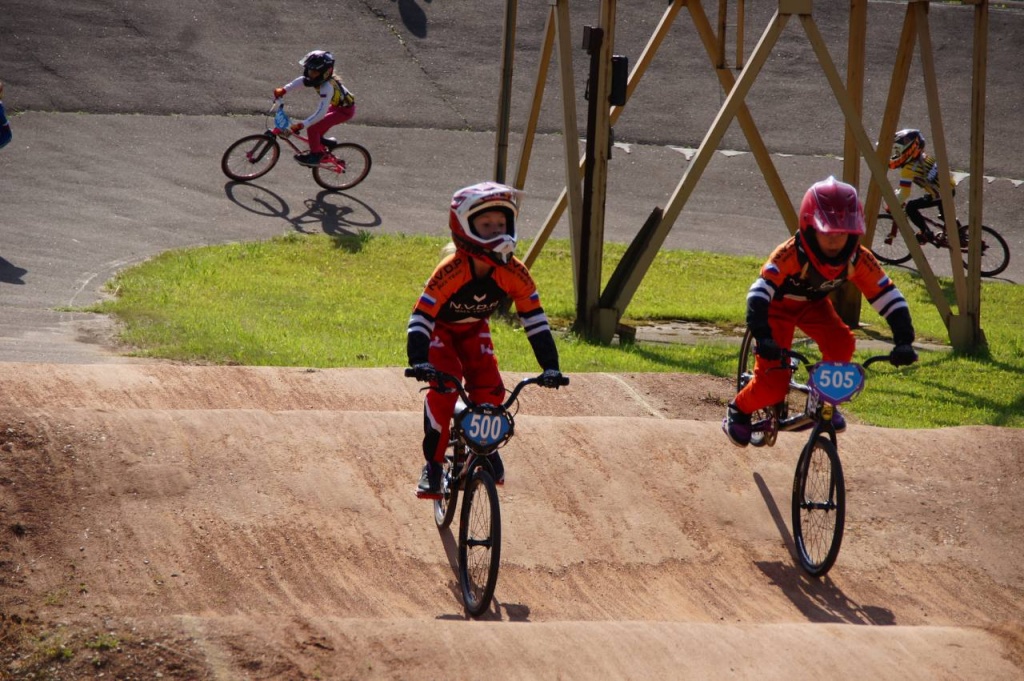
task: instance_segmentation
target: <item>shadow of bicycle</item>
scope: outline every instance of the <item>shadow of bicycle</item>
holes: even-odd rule
[[[875,625],[891,625],[896,622],[893,612],[883,607],[861,605],[851,600],[828,576],[818,579],[809,577],[797,564],[795,544],[781,512],[766,482],[760,474],[754,472],[753,477],[793,562],[769,561],[756,562],[757,567],[785,594],[799,611],[811,622]]]
[[[382,222],[381,216],[366,203],[346,194],[328,190],[321,191],[314,198],[303,201],[303,212],[293,215],[291,206],[281,196],[266,188],[253,183],[229,182],[225,184],[225,193],[228,199],[243,209],[262,217],[279,219],[290,224],[295,231],[305,234],[322,233],[333,236],[356,236],[365,230],[380,226]]]
[[[808,621],[816,623],[838,623],[883,626],[896,624],[895,614],[887,608],[860,604],[851,599],[827,576],[820,579],[809,578],[798,566],[774,561],[755,562],[760,570],[779,588]]]

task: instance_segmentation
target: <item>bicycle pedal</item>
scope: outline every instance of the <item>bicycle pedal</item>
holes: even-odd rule
[[[434,493],[428,492],[422,492],[416,489],[415,493],[416,497],[420,499],[433,500],[439,500],[443,499],[443,494],[439,492]]]

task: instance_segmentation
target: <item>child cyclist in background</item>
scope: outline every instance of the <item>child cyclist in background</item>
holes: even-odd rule
[[[488,320],[506,296],[512,300],[542,371],[541,386],[557,388],[561,379],[557,348],[534,283],[526,266],[513,255],[517,240],[516,224],[521,193],[516,189],[491,181],[459,189],[452,198],[448,222],[456,252],[447,255],[435,268],[413,310],[408,324],[407,355],[418,381],[434,381],[437,370],[462,378],[473,401],[497,405],[506,394],[493,347]],[[418,498],[440,499],[442,464],[449,439],[450,423],[458,397],[457,393],[428,390],[425,397],[423,455],[426,460],[417,488]],[[504,467],[496,452],[492,457],[498,484],[504,483]]]
[[[723,430],[734,445],[744,447],[751,442],[751,413],[785,399],[791,375],[789,371],[775,369],[782,366],[783,350],[791,347],[795,329],[799,328],[818,344],[824,361],[849,362],[856,346],[854,335],[834,310],[828,294],[846,281],[852,282],[890,326],[895,346],[889,360],[896,365],[908,365],[918,360],[913,345],[914,331],[907,302],[879,265],[870,251],[858,242],[865,230],[863,209],[854,186],[829,178],[814,184],[806,193],[799,210],[799,229],[796,235],[777,247],[763,266],[760,275],[748,291],[746,323],[756,341],[756,358],[753,378],[729,404]],[[837,409],[831,422],[836,431],[841,432],[847,425]]]
[[[292,133],[297,133],[304,128],[308,129],[309,145],[310,149],[308,153],[296,155],[295,160],[303,165],[314,167],[318,165],[323,155],[324,147],[322,139],[330,128],[351,119],[355,113],[355,97],[343,84],[339,76],[334,74],[335,59],[331,53],[323,50],[315,50],[308,53],[299,63],[304,67],[303,75],[281,87],[274,89],[274,99],[283,98],[287,93],[301,86],[317,88],[320,100],[318,108],[304,121],[294,123],[290,126]]]
[[[942,219],[943,215],[939,183],[939,169],[936,159],[924,152],[926,141],[918,129],[904,129],[895,134],[889,165],[890,169],[900,169],[898,197],[909,219],[922,232],[930,231],[921,214],[921,210],[937,206]],[[924,196],[908,201],[915,183],[925,191]],[[953,179],[951,174],[950,182],[953,187]]]

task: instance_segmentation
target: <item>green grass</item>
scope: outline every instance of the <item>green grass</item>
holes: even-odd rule
[[[267,241],[170,251],[119,274],[107,286],[116,295],[91,309],[118,316],[124,323],[123,341],[136,348],[135,354],[193,363],[319,367],[405,366],[406,321],[445,240],[440,238],[396,235],[345,237],[291,235]],[[930,427],[973,424],[1024,427],[1024,332],[1014,311],[1024,310],[1024,287],[986,282],[982,294],[982,313],[988,348],[980,353],[924,352],[918,365],[899,371],[886,367],[870,372],[868,389],[848,409],[867,422],[894,427]],[[679,372],[734,376],[737,352],[735,344],[713,342],[691,345],[644,343],[604,346],[585,342],[567,332],[575,313],[568,243],[549,241],[533,269],[546,311],[557,329],[563,372]],[[742,332],[746,293],[763,259],[681,251],[661,252],[622,321],[633,325],[680,319],[710,324],[732,333]],[[919,339],[945,342],[947,334],[920,278],[898,271],[890,272],[910,302]],[[530,371],[538,369],[528,342],[518,325],[496,318],[491,327],[503,370]],[[859,336],[888,339],[888,328],[865,302]],[[626,247],[609,243],[603,270],[608,277]],[[951,285],[943,285],[952,300]]]

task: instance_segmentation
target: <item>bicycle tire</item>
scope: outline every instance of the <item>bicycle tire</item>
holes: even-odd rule
[[[448,453],[445,458],[442,480],[442,499],[434,499],[434,511],[435,523],[439,529],[445,529],[449,527],[454,518],[457,505],[459,488],[461,481],[457,476],[456,463],[457,458],[454,453]]]
[[[820,434],[805,446],[797,463],[792,492],[792,513],[793,535],[798,560],[806,573],[813,577],[821,577],[831,569],[837,558],[842,541],[845,523],[845,483],[837,448],[827,436]]]
[[[743,389],[752,377],[754,366],[756,359],[756,343],[749,328],[745,333],[741,342],[739,359],[736,382],[736,388],[737,392]]]
[[[321,165],[313,168],[313,178],[318,185],[328,190],[344,190],[353,188],[364,180],[369,173],[372,165],[372,160],[367,149],[355,143],[340,143],[329,153],[344,167],[340,173],[332,167]]]
[[[741,342],[736,384],[738,393],[752,379],[756,360],[756,342],[749,328],[745,333]],[[787,392],[786,398],[775,406],[775,419],[785,419],[791,412],[802,412],[803,404],[806,400],[806,393],[798,390],[790,379],[790,387]],[[774,444],[775,438],[775,433],[766,433],[758,431],[752,434],[750,445],[757,447]],[[771,406],[756,410],[751,414],[751,420],[754,425],[771,417]],[[795,402],[797,393],[799,402]]]
[[[477,617],[486,612],[490,605],[497,581],[501,543],[500,511],[496,485],[490,473],[485,468],[476,468],[466,481],[461,509],[458,548],[458,558],[459,576],[465,610],[470,617]]]
[[[882,212],[878,217],[874,234],[874,238],[870,250],[879,261],[886,264],[903,264],[911,259],[910,251],[891,214]],[[886,243],[885,239],[891,236],[891,243]]]
[[[982,226],[982,250],[980,275],[990,277],[995,276],[1003,272],[1008,266],[1010,257],[1008,244],[1000,234],[990,227]],[[962,250],[964,254],[964,267],[968,266],[966,257],[967,251],[967,243],[961,238]]]
[[[280,147],[278,141],[272,136],[265,134],[245,136],[230,145],[223,155],[221,161],[221,168],[225,175],[234,181],[245,182],[261,177],[270,171],[276,164],[280,156]]]

